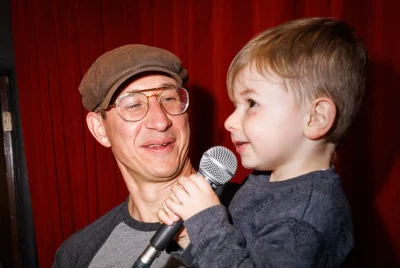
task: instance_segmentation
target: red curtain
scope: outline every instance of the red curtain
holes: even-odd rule
[[[342,177],[353,210],[356,245],[350,264],[354,267],[392,267],[400,265],[400,197],[399,114],[397,105],[400,95],[400,25],[398,21],[400,2],[396,0],[252,0],[201,0],[119,0],[66,1],[48,0],[11,0],[12,19],[16,66],[26,158],[31,192],[39,261],[40,267],[50,267],[56,250],[63,241],[74,232],[98,218],[127,197],[127,191],[110,150],[101,147],[87,130],[84,109],[77,89],[82,77],[93,61],[104,52],[127,43],[140,43],[162,47],[177,54],[189,71],[190,78],[187,87],[191,90],[192,162],[197,164],[203,152],[213,145],[222,145],[232,148],[229,134],[224,130],[223,122],[234,109],[227,96],[225,80],[228,67],[234,56],[249,39],[260,31],[291,19],[314,16],[326,16],[344,19],[354,27],[358,35],[364,38],[371,60],[368,88],[360,116],[353,128],[345,145],[339,149],[336,165]],[[249,171],[240,167],[235,180],[239,183]]]

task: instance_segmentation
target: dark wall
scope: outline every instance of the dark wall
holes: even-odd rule
[[[10,5],[9,0],[0,0],[0,75],[8,76],[9,82],[8,102],[13,122],[12,140],[14,169],[14,177],[15,197],[17,218],[18,240],[19,250],[18,254],[19,258],[18,262],[20,267],[37,267],[37,259],[35,238],[28,180],[26,169],[22,131],[20,120],[20,109],[18,99],[16,77],[13,44]],[[5,220],[2,216],[0,238],[0,261],[3,268],[14,267],[18,268],[12,260],[11,252],[6,251],[6,249],[11,250],[10,243],[12,238],[9,231],[11,228],[9,219]],[[11,196],[9,193],[0,200],[0,211],[1,215],[9,215],[8,202],[7,197]],[[3,143],[1,141],[0,151],[1,155],[4,155]],[[7,184],[6,180],[4,179],[0,183]],[[3,179],[6,174],[0,174]],[[4,156],[0,160],[4,163]],[[1,173],[5,169],[0,169]]]
[[[9,1],[7,0],[1,0],[0,3],[0,61],[4,62],[7,61],[10,63],[14,61],[13,45],[12,40],[12,34],[11,21],[9,9]]]
[[[0,227],[0,267],[12,267],[12,247],[10,247],[12,242],[10,220],[10,215],[8,199],[9,195],[7,191],[7,181],[4,151],[3,136],[3,129],[1,123],[0,130],[1,130],[0,137],[0,204],[0,214],[1,218]],[[14,58],[12,43],[12,38],[9,11],[9,5],[8,1],[1,0],[0,3],[0,76],[7,74],[12,69]],[[5,87],[5,85],[0,85],[1,86]]]

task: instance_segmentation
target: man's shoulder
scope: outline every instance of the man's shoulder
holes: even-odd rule
[[[127,205],[127,201],[125,201],[108,212],[90,224],[71,235],[60,247],[57,251],[56,256],[56,263],[62,263],[62,267],[81,267],[80,263],[89,264],[91,260],[101,246],[116,226],[124,220],[126,216]],[[59,264],[58,265],[54,267],[59,267]]]
[[[83,238],[92,237],[90,236],[94,235],[98,236],[99,232],[103,232],[106,230],[111,230],[122,221],[126,218],[127,200],[112,209],[108,212],[96,220],[85,227],[81,229],[72,235],[67,241],[72,240],[79,240]]]

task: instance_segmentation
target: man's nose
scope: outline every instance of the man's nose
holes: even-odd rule
[[[145,126],[149,129],[154,129],[161,132],[164,131],[169,128],[169,127],[172,123],[172,122],[168,115],[161,106],[159,102],[159,95],[154,95],[154,98],[149,98],[149,109],[147,114],[144,119],[145,121]]]

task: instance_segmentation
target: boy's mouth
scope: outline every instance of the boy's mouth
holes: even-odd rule
[[[237,141],[233,141],[233,143],[236,149],[236,152],[240,154],[244,151],[247,146],[246,145],[250,144],[249,142]]]
[[[233,142],[236,148],[241,147],[243,145],[248,143],[249,142],[235,141]]]

